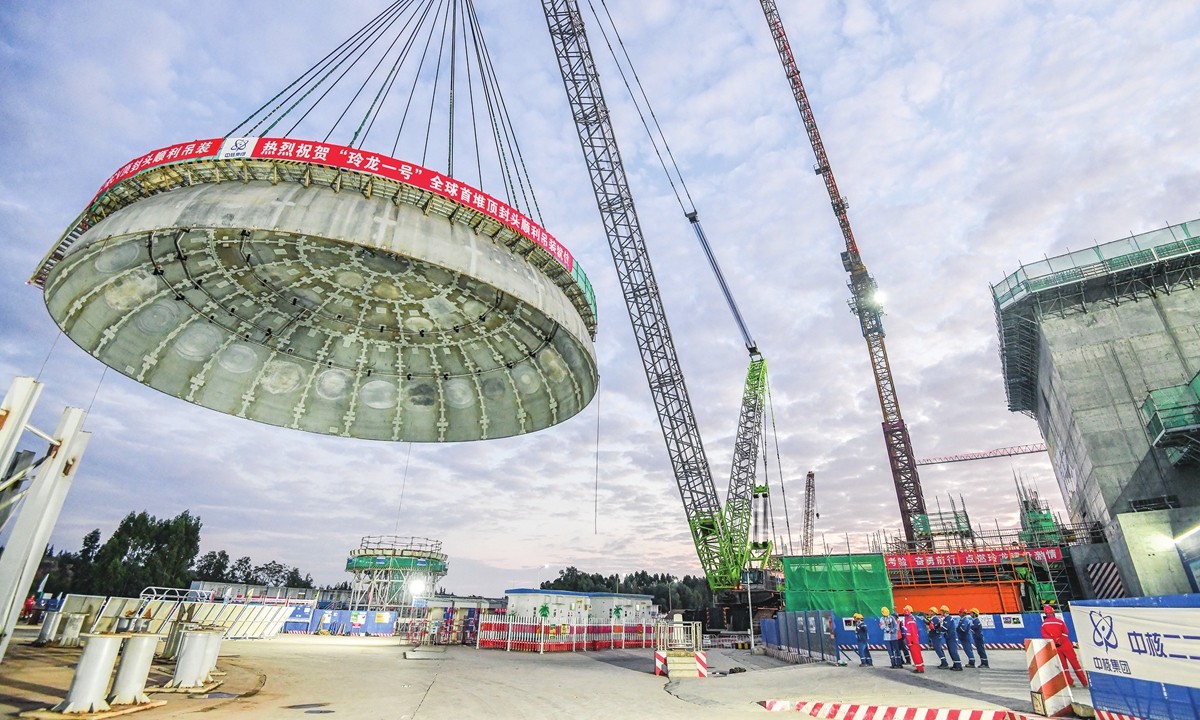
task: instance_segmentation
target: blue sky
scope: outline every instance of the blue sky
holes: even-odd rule
[[[988,286],[1025,261],[1200,217],[1200,8],[1189,2],[782,2],[781,11],[865,260],[888,297],[885,327],[900,398],[919,457],[1040,441],[1034,421],[1006,411]],[[480,2],[478,8],[548,228],[585,264],[598,295],[601,383],[598,533],[593,530],[596,404],[566,423],[535,435],[463,446],[414,445],[402,512],[397,512],[407,446],[298,434],[197,408],[109,372],[88,420],[93,439],[52,541],[72,548],[94,526],[107,534],[131,508],[168,516],[188,508],[204,518],[203,547],[298,565],[324,584],[342,581],[345,554],[365,534],[400,532],[443,539],[452,559],[447,588],[492,594],[569,564],[600,572],[698,570],[538,2]],[[770,367],[794,533],[806,470],[817,470],[820,524],[830,545],[865,547],[865,533],[899,525],[866,351],[847,300],[839,234],[758,2],[609,1],[696,201],[710,238]],[[153,148],[223,133],[382,8],[381,1],[206,2],[11,2],[0,20],[0,387],[40,369],[57,334],[36,289],[24,283],[45,251],[117,166]],[[725,486],[746,358],[734,325],[606,57],[598,58],[635,196],[719,489]],[[1047,458],[1029,457],[924,469],[926,497],[963,496],[976,522],[1015,522],[1014,470],[1025,474],[1062,507]],[[44,366],[47,388],[34,422],[51,428],[63,404],[89,405],[103,367],[62,338]],[[776,486],[777,528],[783,533],[782,501]]]

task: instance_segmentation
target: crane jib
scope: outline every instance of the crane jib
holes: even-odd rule
[[[766,366],[761,357],[752,354],[735,443],[734,467],[724,510],[719,500],[648,253],[577,1],[573,0],[542,0],[544,12],[600,213],[687,518],[701,564],[713,590],[739,586],[743,567],[750,556],[749,530],[755,487],[754,477],[762,429]],[[748,345],[754,345],[746,333]]]
[[[906,426],[902,418],[885,345],[881,316],[882,312],[874,282],[862,261],[847,215],[848,203],[838,189],[794,56],[787,38],[775,0],[760,0],[761,5],[809,139],[816,161],[815,171],[822,177],[846,247],[842,260],[845,270],[851,274],[851,309],[858,318],[862,332],[867,344],[884,420],[882,425],[906,539],[920,548],[929,541],[917,535],[914,519],[926,512],[916,461]]]

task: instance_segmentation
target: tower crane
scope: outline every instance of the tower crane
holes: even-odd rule
[[[802,529],[802,542],[801,555],[813,555],[813,540],[815,521],[819,516],[816,507],[815,482],[815,472],[809,471],[806,476],[804,502],[804,521]]]
[[[713,592],[741,587],[744,570],[756,564],[765,568],[772,550],[771,540],[757,541],[750,534],[755,502],[765,497],[766,487],[755,482],[764,415],[767,368],[729,290],[694,210],[686,214],[712,267],[744,339],[750,359],[739,416],[729,488],[723,507],[718,496],[649,256],[577,0],[541,0],[599,210],[689,526],[703,568]]]
[[[802,82],[798,67],[786,36],[775,0],[759,0],[799,110],[816,159],[815,173],[822,177],[845,242],[845,251],[840,254],[844,268],[849,273],[852,298],[849,302],[851,312],[857,316],[868,350],[883,416],[882,427],[906,539],[920,547],[926,541],[917,535],[914,519],[927,513],[917,468],[917,464],[908,430],[902,416],[885,344],[885,335],[881,319],[882,306],[876,282],[868,271],[859,251],[847,214],[848,204],[838,188]]]

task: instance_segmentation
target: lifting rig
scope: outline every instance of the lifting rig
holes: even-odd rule
[[[766,396],[766,363],[750,335],[722,275],[695,212],[686,214],[714,271],[742,333],[750,358],[737,429],[730,483],[724,506],[720,503],[675,348],[607,108],[577,0],[541,0],[608,241],[698,556],[714,594],[741,588],[747,568],[765,568],[772,557],[772,541],[751,538],[751,522],[756,504],[764,505],[768,486],[755,483]]]
[[[847,249],[840,254],[844,268],[850,275],[850,309],[859,319],[861,330],[867,344],[883,416],[882,425],[906,539],[918,549],[929,541],[917,535],[914,520],[927,512],[917,469],[917,463],[907,428],[902,417],[886,349],[881,318],[882,308],[875,281],[869,273],[861,257],[847,215],[848,202],[839,192],[792,52],[783,27],[775,0],[760,0],[771,33],[805,126],[816,160],[815,173],[822,176]]]

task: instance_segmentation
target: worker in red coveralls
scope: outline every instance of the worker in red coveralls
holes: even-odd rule
[[[1074,682],[1070,675],[1072,667],[1084,687],[1088,686],[1087,676],[1082,669],[1069,636],[1069,631],[1064,621],[1056,616],[1053,607],[1045,605],[1043,610],[1044,614],[1042,625],[1042,637],[1053,641],[1069,683],[1074,687]]]
[[[905,640],[914,665],[914,672],[919,673],[924,673],[924,666],[920,643],[919,631],[917,622],[912,613],[912,608],[910,604],[904,607],[902,616]]]

